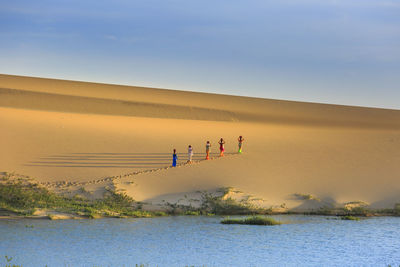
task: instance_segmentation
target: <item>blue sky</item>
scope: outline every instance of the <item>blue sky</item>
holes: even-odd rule
[[[169,0],[118,0],[114,1],[38,0],[32,1],[24,0],[0,1],[0,73],[145,86],[302,101],[381,107],[400,109],[400,1],[378,0],[223,0],[219,1]]]

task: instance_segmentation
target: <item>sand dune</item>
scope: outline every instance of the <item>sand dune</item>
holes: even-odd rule
[[[258,197],[263,197],[265,206],[285,204],[291,208],[312,207],[303,201],[292,197],[294,193],[311,194],[323,200],[341,203],[352,201],[364,201],[378,207],[392,207],[394,203],[400,202],[400,111],[379,109],[284,101],[113,85],[0,75],[0,171],[15,172],[31,176],[55,190],[63,191],[63,184],[51,187],[58,182],[65,181],[76,187],[83,185],[94,191],[107,185],[124,190],[138,200],[157,203],[166,198],[171,201],[191,192],[231,186]],[[211,140],[213,152],[217,153],[217,141],[221,136],[226,139],[228,156],[209,161],[203,161],[205,141]],[[169,168],[172,148],[176,148],[179,153],[179,162],[183,164],[186,160],[186,150],[188,143],[194,147],[196,163],[175,168]],[[246,138],[243,155],[236,154],[237,144],[236,138],[241,134]]]
[[[334,127],[351,127],[400,129],[399,111],[395,110],[332,105],[243,97],[189,92],[171,90],[80,82],[5,75],[0,75],[0,106],[40,110],[83,113],[113,115],[200,120],[221,121],[232,121],[306,125],[305,124]]]

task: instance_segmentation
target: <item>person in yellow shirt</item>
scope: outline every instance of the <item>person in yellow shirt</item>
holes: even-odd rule
[[[245,139],[241,136],[239,136],[238,141],[238,146],[239,148],[238,153],[242,153],[242,149],[243,143]]]

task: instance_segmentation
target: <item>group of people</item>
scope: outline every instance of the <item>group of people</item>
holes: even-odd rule
[[[218,143],[219,145],[220,153],[220,157],[224,157],[225,147],[225,142],[223,138],[221,138]],[[205,159],[208,160],[210,159],[211,145],[210,141],[206,141],[206,155]],[[190,144],[188,147],[188,159],[187,163],[191,163],[192,162],[193,154],[194,156],[193,148]],[[238,153],[242,153],[242,148],[244,140],[243,136],[239,136],[238,141]],[[176,167],[178,158],[176,151],[176,149],[173,149],[173,156],[172,167]]]

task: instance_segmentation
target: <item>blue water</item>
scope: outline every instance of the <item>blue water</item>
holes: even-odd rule
[[[11,263],[26,266],[130,266],[142,263],[151,266],[307,266],[388,266],[400,266],[400,218],[390,217],[378,217],[357,221],[349,221],[333,220],[323,216],[287,216],[273,216],[286,224],[278,226],[223,225],[219,223],[222,217],[198,217],[186,216],[140,219],[112,219],[55,221],[45,220],[0,220],[0,267],[6,264],[5,255],[13,257]]]

